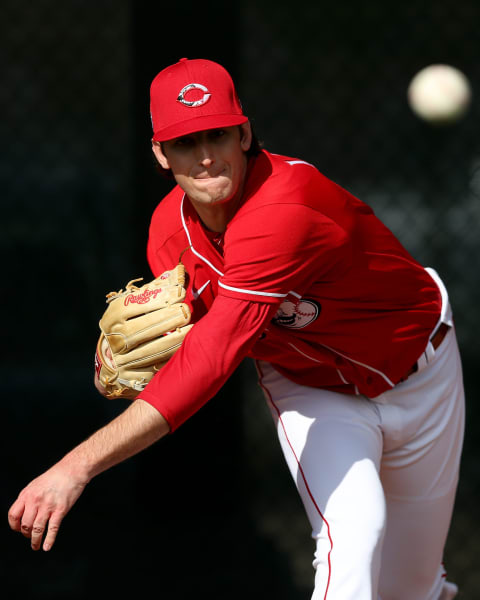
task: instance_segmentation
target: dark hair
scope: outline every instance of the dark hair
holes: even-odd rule
[[[260,154],[263,144],[258,139],[252,127],[252,138],[250,148],[246,152],[247,158],[258,156]],[[153,157],[155,170],[163,177],[170,180],[174,179],[171,169],[164,169],[160,164],[153,153]],[[162,142],[155,142],[161,146]],[[238,127],[241,128],[240,124]]]

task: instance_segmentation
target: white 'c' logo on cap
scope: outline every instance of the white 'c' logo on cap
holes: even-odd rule
[[[185,86],[180,92],[177,98],[177,101],[188,107],[195,107],[200,106],[206,103],[210,99],[211,95],[208,90],[204,85],[196,83],[192,83]],[[189,101],[185,99],[185,94],[193,89],[200,90],[204,92],[203,98],[195,101]]]

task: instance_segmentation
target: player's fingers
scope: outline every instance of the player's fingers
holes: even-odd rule
[[[62,521],[65,513],[56,513],[52,514],[48,523],[48,528],[46,536],[44,541],[43,548],[44,551],[49,551],[53,545],[55,541]]]
[[[31,546],[33,550],[37,550],[40,548],[42,540],[46,527],[49,518],[48,514],[42,514],[38,513],[35,519],[31,529]]]
[[[21,521],[20,533],[26,537],[30,539],[33,526],[37,513],[37,506],[29,507],[27,506],[24,511]]]
[[[9,525],[13,531],[20,531],[22,518],[24,512],[25,506],[25,502],[19,498],[15,502],[11,507],[8,514],[8,519]]]

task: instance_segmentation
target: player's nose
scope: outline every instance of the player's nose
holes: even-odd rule
[[[205,167],[209,167],[214,164],[215,160],[215,155],[210,145],[206,143],[198,145],[197,149],[198,163]]]

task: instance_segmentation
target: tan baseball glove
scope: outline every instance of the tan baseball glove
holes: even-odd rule
[[[106,390],[105,395],[110,398],[124,398],[133,399],[141,392],[157,371],[161,369],[180,346],[184,338],[193,325],[189,325],[191,315],[189,307],[184,301],[186,295],[184,266],[181,262],[173,270],[167,271],[152,281],[140,287],[134,285],[139,279],[133,280],[127,284],[125,291],[111,292],[107,295],[107,308],[99,323],[101,331],[97,346],[95,361],[96,374],[100,383]]]

